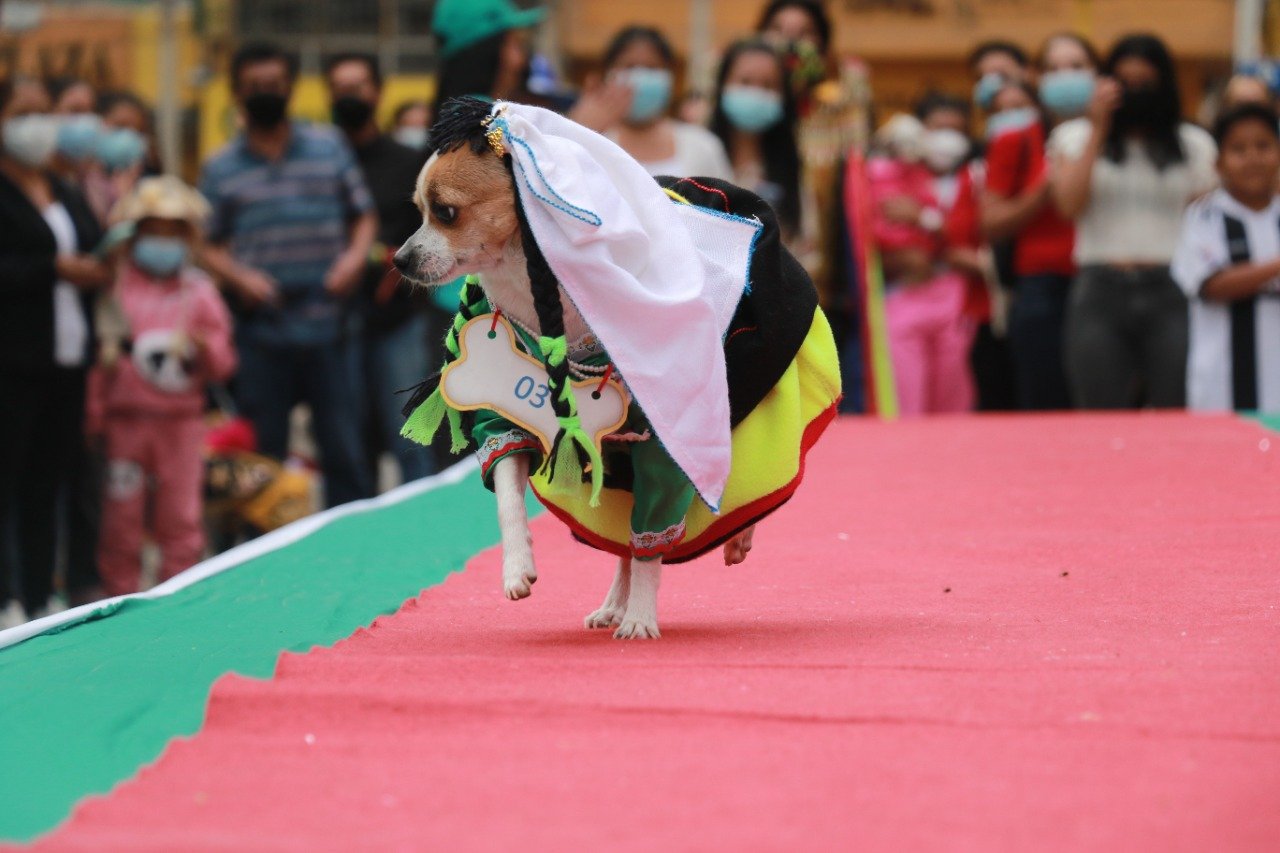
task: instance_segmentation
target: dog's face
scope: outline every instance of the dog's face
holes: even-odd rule
[[[421,285],[441,284],[465,275],[497,267],[515,240],[518,246],[515,191],[509,174],[500,159],[488,150],[476,154],[468,144],[452,151],[433,155],[424,166],[418,178],[413,200],[423,215],[423,224],[396,253],[393,263],[408,280]]]

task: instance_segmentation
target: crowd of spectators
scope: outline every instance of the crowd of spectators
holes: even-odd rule
[[[432,372],[437,341],[456,304],[456,289],[411,292],[394,271],[390,257],[422,219],[411,200],[431,118],[445,98],[469,93],[556,108],[613,140],[653,173],[724,177],[757,193],[775,207],[786,245],[809,270],[849,354],[865,352],[866,311],[882,303],[896,409],[905,416],[972,411],[1167,408],[1280,410],[1280,139],[1272,93],[1263,80],[1238,76],[1225,87],[1213,132],[1186,120],[1172,56],[1152,34],[1126,35],[1102,52],[1077,33],[1055,34],[1032,57],[1011,41],[980,44],[971,56],[972,96],[928,90],[910,114],[882,115],[868,146],[856,125],[868,119],[832,51],[832,21],[817,0],[777,0],[763,4],[756,32],[724,46],[710,90],[680,92],[677,55],[661,30],[633,25],[615,35],[581,90],[569,90],[534,52],[532,33],[545,13],[499,0],[440,0],[434,21],[441,59],[434,98],[402,103],[380,124],[383,75],[371,54],[334,55],[323,68],[333,110],[331,124],[298,122],[288,111],[298,71],[293,56],[269,44],[246,45],[235,54],[228,77],[242,122],[233,140],[203,161],[195,189],[158,172],[148,107],[128,92],[97,92],[83,80],[10,79],[0,84],[0,426],[0,616],[4,626],[66,606],[139,589],[147,541],[159,547],[158,579],[172,577],[206,552],[202,512],[211,406],[242,419],[254,452],[279,462],[296,443],[296,405],[306,403],[325,504],[334,505],[373,495],[388,456],[404,482],[436,471],[439,455],[400,438],[400,391]],[[855,354],[846,366],[848,410],[870,409]]]

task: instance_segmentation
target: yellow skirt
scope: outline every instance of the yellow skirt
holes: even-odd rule
[[[808,335],[787,371],[761,402],[732,432],[732,465],[718,515],[696,498],[687,515],[685,538],[662,558],[666,564],[690,560],[710,551],[775,510],[792,496],[803,477],[805,456],[834,418],[841,391],[837,348],[823,312],[817,310]],[[594,547],[623,557],[631,554],[631,517],[633,497],[629,491],[605,488],[598,508],[589,507],[590,485],[566,487],[559,483],[551,487],[544,473],[531,478],[534,492],[547,509],[567,524],[578,539]]]

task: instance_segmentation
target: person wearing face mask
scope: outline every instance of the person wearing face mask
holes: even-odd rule
[[[795,135],[795,112],[782,58],[770,44],[760,39],[749,39],[735,43],[726,51],[717,75],[711,130],[720,140],[731,159],[734,183],[759,195],[771,205],[778,217],[784,240],[791,247],[800,232],[801,207],[800,194],[800,161]]]
[[[329,506],[368,496],[372,489],[363,450],[362,399],[359,377],[359,314],[351,309],[351,297],[363,281],[378,228],[374,204],[357,163],[341,133],[330,127],[290,122],[287,109],[296,76],[296,64],[290,56],[273,45],[252,44],[239,49],[231,64],[231,87],[245,120],[245,130],[204,163],[199,187],[212,208],[202,260],[220,280],[238,316],[236,336],[242,366],[234,385],[241,411],[253,422],[262,453],[283,461],[288,449],[290,412],[298,401],[309,404]]]
[[[1184,407],[1189,312],[1185,295],[1170,276],[1169,265],[1177,243],[1182,212],[1191,201],[1216,185],[1216,146],[1207,132],[1181,120],[1181,103],[1172,60],[1165,45],[1152,35],[1125,36],[1111,49],[1084,116],[1064,123],[1054,130],[1048,143],[1052,196],[1061,214],[1076,222],[1074,257],[1078,268],[1068,305],[1065,341],[1066,369],[1074,403],[1082,408]]]
[[[0,82],[0,399],[4,400],[4,416],[0,418],[0,620],[6,626],[51,610],[59,493],[69,488],[70,471],[82,442],[85,373],[92,345],[91,294],[108,279],[104,266],[89,255],[101,237],[98,225],[79,194],[48,170],[58,142],[59,120],[50,114],[50,97],[41,82],[22,78]]]
[[[704,128],[678,121],[669,116],[673,95],[675,55],[666,38],[654,28],[627,27],[613,38],[606,50],[603,61],[605,82],[584,95],[584,101],[571,110],[570,117],[605,134],[654,175],[701,176],[732,180],[733,172],[720,139]]]
[[[424,151],[427,143],[427,136],[431,121],[431,105],[424,100],[409,100],[399,104],[393,111],[390,134],[394,140],[404,146],[419,151]]]
[[[101,324],[98,354],[88,385],[89,434],[100,437],[107,460],[98,562],[107,595],[121,595],[139,591],[143,543],[150,538],[161,550],[159,578],[164,581],[200,561],[205,547],[202,514],[205,386],[228,379],[236,366],[229,314],[210,277],[194,266],[193,249],[210,208],[202,197],[176,177],[143,178],[111,213],[112,234],[128,237],[120,245],[114,283],[105,294],[101,315],[112,319]]]
[[[1014,43],[1002,40],[991,40],[979,44],[970,54],[967,65],[974,80],[973,99],[976,107],[986,113],[993,112],[996,95],[1008,84],[1025,81],[1029,75],[1030,61],[1025,51]]]
[[[149,109],[140,98],[128,91],[113,91],[101,94],[98,103],[98,113],[101,117],[101,123],[94,137],[93,149],[86,159],[86,168],[83,182],[86,196],[101,222],[105,223],[115,204],[132,190],[139,178],[146,174],[157,174],[158,170],[153,162],[150,138],[152,121]]]
[[[1064,33],[1049,37],[1038,55],[1039,93],[1043,109],[1034,111],[1033,121],[1019,120],[990,139],[987,150],[986,190],[982,200],[982,225],[985,236],[992,241],[1012,240],[1012,282],[1014,295],[1009,318],[1009,340],[1014,360],[1018,408],[1025,410],[1060,410],[1071,408],[1063,355],[1063,338],[1068,295],[1075,268],[1073,257],[1074,225],[1053,206],[1045,149],[1048,129],[1056,123],[1082,115],[1092,94],[1098,59],[1091,45],[1079,35]]]
[[[976,393],[975,408],[980,411],[1004,411],[1012,408],[1012,366],[1003,332],[1004,294],[994,273],[991,249],[978,227],[978,204],[985,177],[982,160],[975,155],[977,147],[970,136],[970,106],[966,101],[937,92],[926,95],[916,106],[916,114],[925,126],[922,151],[923,162],[933,174],[934,192],[945,221],[943,232],[946,263],[966,281],[962,315],[974,328],[969,360]]]
[[[853,277],[843,242],[844,212],[841,203],[845,165],[852,150],[862,151],[869,135],[869,91],[865,65],[850,56],[838,61],[833,54],[835,31],[826,5],[820,0],[771,0],[763,5],[755,32],[782,52],[797,116],[796,137],[801,163],[802,234],[792,242],[793,252],[809,273],[838,338],[847,338],[855,327],[846,304]],[[856,387],[857,378],[848,370],[853,359],[846,359],[846,387]],[[849,394],[848,401],[857,400],[857,394]]]
[[[952,200],[938,195],[947,186],[924,160],[930,136],[930,129],[914,115],[898,114],[887,121],[874,136],[878,154],[869,159],[865,170],[871,205],[870,234],[881,260],[885,284],[884,313],[899,414],[910,416],[971,411],[974,403],[974,382],[968,361],[975,325],[966,311],[967,289],[965,280],[951,264],[945,231],[947,207]]]
[[[401,437],[402,418],[396,391],[414,384],[433,370],[429,367],[427,318],[423,299],[404,283],[390,261],[395,252],[420,225],[423,218],[406,190],[414,185],[424,161],[424,152],[403,146],[381,132],[375,120],[382,89],[382,78],[376,56],[355,53],[336,56],[327,65],[326,76],[334,121],[350,142],[378,211],[379,233],[359,295],[364,315],[363,364],[366,408],[371,426],[369,434],[371,476],[376,475],[378,454],[390,451],[398,463],[402,482],[418,479],[435,471],[434,461],[427,448]]]

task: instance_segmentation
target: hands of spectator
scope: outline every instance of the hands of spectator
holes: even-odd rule
[[[629,86],[616,80],[602,79],[598,74],[589,77],[580,97],[568,114],[569,118],[588,128],[602,133],[622,122],[630,108],[633,95]]]
[[[59,255],[55,260],[55,271],[58,278],[69,282],[82,290],[94,290],[110,282],[110,269],[102,261],[86,255]]]
[[[921,215],[924,207],[914,199],[907,196],[895,196],[884,200],[881,204],[881,211],[888,220],[897,223],[915,225],[919,224]]]
[[[1110,77],[1100,77],[1097,82],[1094,93],[1086,110],[1086,115],[1099,131],[1104,131],[1110,128],[1113,115],[1120,105],[1123,97],[1123,88],[1120,83]]]
[[[277,282],[270,276],[260,271],[247,267],[239,271],[235,279],[231,283],[233,288],[248,307],[255,308],[265,305],[276,305],[279,301],[279,287]]]
[[[367,256],[363,253],[357,253],[349,250],[342,253],[333,263],[325,276],[324,285],[326,291],[333,296],[341,298],[348,296],[360,282],[366,267]]]

